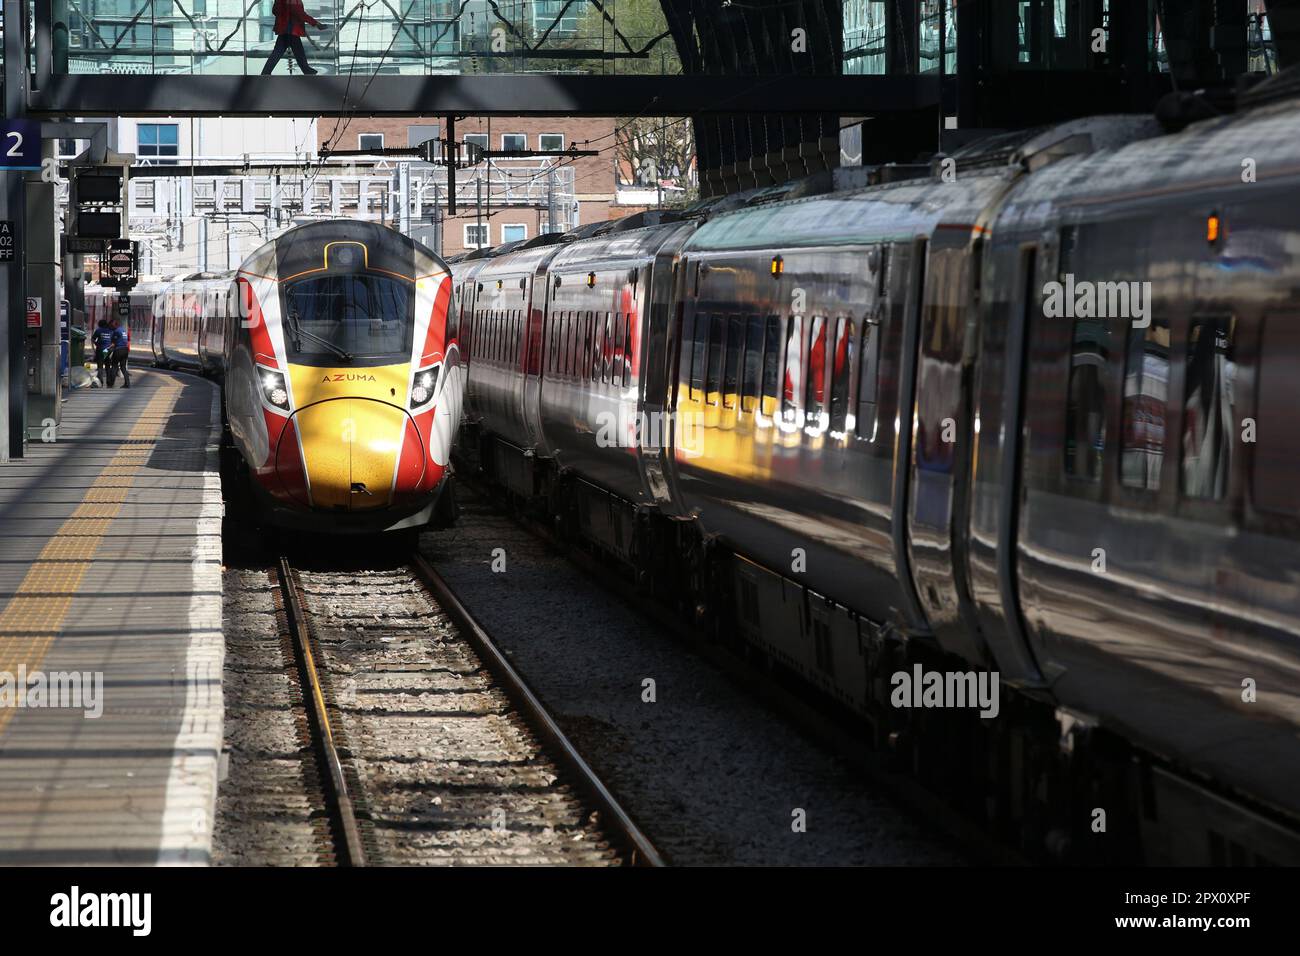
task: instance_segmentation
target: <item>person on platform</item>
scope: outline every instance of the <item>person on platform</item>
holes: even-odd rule
[[[262,75],[269,75],[288,50],[292,51],[301,71],[305,75],[313,75],[318,72],[309,66],[301,38],[305,35],[305,25],[310,24],[323,31],[326,27],[306,13],[302,0],[275,0],[271,11],[275,17],[274,32],[278,37],[271,55],[262,71]]]
[[[109,369],[108,387],[112,388],[118,372],[123,380],[123,388],[130,388],[130,379],[128,366],[129,350],[129,340],[126,328],[115,318],[110,321],[109,326],[112,332],[112,354]]]
[[[107,383],[107,375],[113,351],[112,338],[112,332],[107,319],[100,319],[91,337],[91,342],[96,364],[98,387],[105,387]]]

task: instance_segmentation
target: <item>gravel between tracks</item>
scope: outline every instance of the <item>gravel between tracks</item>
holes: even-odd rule
[[[326,841],[326,823],[314,811],[320,807],[313,756],[303,748],[299,692],[286,670],[288,659],[277,622],[273,595],[277,587],[265,570],[230,569],[225,572],[225,741],[229,757],[229,773],[219,786],[212,858],[216,865],[320,865]]]
[[[460,523],[451,530],[424,533],[420,547],[520,671],[580,751],[659,848],[676,864],[805,865],[951,865],[966,862],[960,850],[872,789],[871,784],[792,728],[718,670],[482,500],[466,494]],[[643,702],[643,679],[655,680],[656,702]],[[492,571],[495,549],[504,549],[505,571]],[[807,830],[795,832],[800,810]]]

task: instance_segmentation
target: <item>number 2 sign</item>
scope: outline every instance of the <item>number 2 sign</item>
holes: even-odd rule
[[[35,121],[10,119],[0,119],[0,170],[13,171],[40,170],[41,166],[41,134],[40,123]]]

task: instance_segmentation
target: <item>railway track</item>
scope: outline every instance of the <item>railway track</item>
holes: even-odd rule
[[[663,865],[664,860],[574,748],[491,639],[422,556],[383,569],[311,570],[280,557],[275,569],[302,707],[300,727],[315,756],[315,796],[328,825],[322,829],[321,861],[340,865],[431,864]]]

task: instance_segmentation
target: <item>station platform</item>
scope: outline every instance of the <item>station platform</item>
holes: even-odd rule
[[[0,865],[205,864],[209,859],[222,740],[222,609],[219,391],[204,378],[133,368],[131,389],[82,389],[68,395],[55,442],[31,441],[26,458],[0,465]]]

